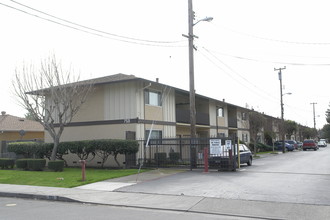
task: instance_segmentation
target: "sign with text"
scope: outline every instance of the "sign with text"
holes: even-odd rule
[[[221,153],[221,139],[210,139],[210,154],[213,155],[220,155]]]
[[[227,140],[226,139],[225,144],[227,150],[231,150],[232,148],[232,141],[231,140]]]

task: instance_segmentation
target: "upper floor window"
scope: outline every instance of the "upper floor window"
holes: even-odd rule
[[[223,107],[218,107],[217,112],[217,116],[220,117],[224,117],[224,111]]]
[[[248,142],[248,134],[244,133],[242,133],[242,141],[247,142]]]
[[[161,94],[162,93],[153,91],[147,90],[145,90],[145,104],[147,104],[155,106],[159,106],[163,105],[161,103]]]
[[[247,120],[247,113],[246,112],[242,112],[242,120]]]

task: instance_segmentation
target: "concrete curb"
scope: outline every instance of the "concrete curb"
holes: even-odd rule
[[[44,200],[54,201],[69,202],[76,202],[83,203],[80,201],[76,200],[65,197],[60,196],[48,195],[41,195],[22,193],[16,193],[0,192],[0,197],[5,197],[20,198],[27,199]]]

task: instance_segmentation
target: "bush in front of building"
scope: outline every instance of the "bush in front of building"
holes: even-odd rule
[[[120,164],[116,157],[120,154],[126,155],[127,154],[134,154],[138,152],[139,146],[138,141],[134,140],[103,139],[99,140],[87,140],[81,141],[63,142],[59,143],[57,154],[56,158],[64,162],[65,166],[67,164],[63,157],[65,155],[69,154],[69,153],[77,155],[80,160],[93,160],[97,154],[102,160],[102,167],[111,154],[119,168]],[[8,151],[16,153],[18,155],[23,155],[24,158],[46,158],[50,159],[50,157],[53,147],[53,143],[45,143],[23,142],[17,142],[9,144]],[[24,162],[20,162],[20,169],[25,169],[29,166],[25,166]]]
[[[165,163],[167,158],[167,154],[164,152],[158,152],[160,153],[155,153],[154,156],[156,163]]]
[[[27,162],[27,166],[28,170],[37,171],[42,171],[45,167],[46,163],[46,159],[28,159]]]
[[[13,169],[13,168],[15,164],[15,160],[10,158],[0,158],[0,168],[4,169],[8,169],[9,168]]]
[[[178,152],[170,152],[169,154],[169,158],[172,163],[176,163],[179,162],[180,158],[180,153]]]
[[[55,161],[49,161],[48,164],[48,169],[49,169],[56,172],[62,172],[64,169],[64,164],[65,164],[64,160],[57,160]]]
[[[273,147],[265,144],[259,143],[257,143],[257,152],[265,152],[272,151],[273,149]],[[252,143],[249,144],[249,148],[253,153],[254,151],[254,144]]]
[[[29,159],[17,159],[15,163],[16,164],[16,168],[21,169],[27,170],[27,160]]]
[[[15,153],[17,155],[21,155],[25,158],[42,158],[46,155],[49,150],[50,146],[46,146],[45,144],[34,142],[12,142],[14,143],[9,143],[8,147],[8,151],[11,152]]]

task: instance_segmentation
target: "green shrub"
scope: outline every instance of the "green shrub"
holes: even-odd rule
[[[27,162],[27,167],[29,170],[38,171],[42,171],[44,168],[46,164],[46,159],[28,159]]]
[[[272,151],[273,147],[272,149],[272,146],[267,145],[260,143],[258,143],[258,146],[259,152],[263,152]]]
[[[178,162],[180,158],[180,153],[178,152],[170,152],[169,155],[170,161],[173,162]]]
[[[8,147],[8,151],[11,152],[15,153],[17,155],[23,155],[25,159],[26,158],[34,158],[32,157],[39,158],[43,158],[46,152],[43,144],[35,142],[12,142],[14,143],[9,143]]]
[[[27,167],[27,160],[29,159],[17,159],[16,162],[16,167],[19,169],[25,169],[26,171]]]
[[[56,172],[60,171],[61,172],[63,171],[64,167],[64,160],[57,160],[55,161],[49,161],[48,164],[48,169],[52,170]]]
[[[164,152],[159,152],[161,153],[156,153],[154,154],[155,158],[155,161],[159,163],[164,163],[166,160],[167,154]]]
[[[11,168],[12,169],[14,167],[15,161],[14,159],[8,158],[0,158],[0,168],[5,169]]]
[[[257,143],[257,152],[264,152],[271,151],[273,150],[272,146],[266,145],[261,143]],[[251,143],[249,145],[250,150],[253,152],[254,152],[254,145],[255,144]]]

